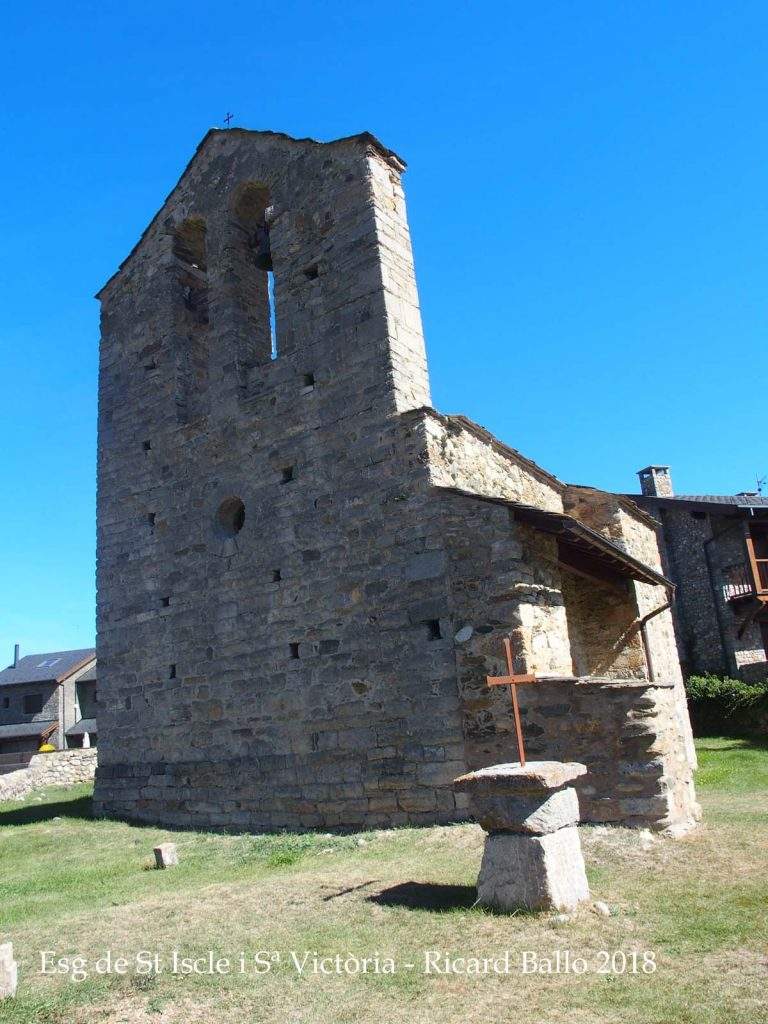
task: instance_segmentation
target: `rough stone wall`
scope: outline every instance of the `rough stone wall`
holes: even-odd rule
[[[67,786],[90,781],[94,778],[97,761],[97,749],[85,749],[65,750],[32,756],[27,768],[0,776],[0,801],[23,798],[35,789],[50,786]]]
[[[638,612],[633,590],[628,581],[620,587],[563,572],[563,594],[566,606],[572,647],[573,673],[580,675],[592,675],[619,678],[645,678],[647,670],[639,633],[636,628]]]
[[[699,816],[691,766],[676,716],[675,683],[569,677],[542,679],[536,684],[517,687],[528,758],[576,761],[586,764],[589,773],[576,783],[583,821],[616,823],[685,832]],[[476,732],[468,749],[469,769],[517,759],[513,723],[504,703],[495,692],[476,686],[473,713],[484,728]],[[491,658],[476,667],[477,678],[486,671],[499,671]]]
[[[583,821],[619,823],[682,832],[692,827],[700,812],[695,797],[692,768],[677,718],[674,681],[652,683],[646,680],[609,680],[591,679],[546,680],[534,686],[518,688],[529,757],[571,760],[587,764],[588,774],[576,782]]]
[[[561,493],[564,486],[551,475],[508,447],[499,443],[484,431],[462,418],[443,416],[430,409],[419,412],[425,439],[425,459],[428,463],[431,483],[436,486],[457,487],[477,494],[503,498],[558,512],[563,512]]]

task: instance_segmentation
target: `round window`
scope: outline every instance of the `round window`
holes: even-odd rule
[[[241,499],[237,497],[229,497],[223,501],[219,507],[217,514],[217,523],[220,530],[227,536],[235,536],[243,528],[245,517],[245,506]]]

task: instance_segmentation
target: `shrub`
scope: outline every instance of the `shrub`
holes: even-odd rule
[[[694,732],[698,735],[721,734],[735,736],[763,734],[768,730],[768,682],[747,683],[738,679],[707,676],[691,676],[686,683]]]

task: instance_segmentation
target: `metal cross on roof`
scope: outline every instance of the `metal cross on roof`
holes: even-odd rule
[[[232,113],[228,112],[227,113],[224,119],[226,126],[229,127],[230,123],[232,120],[234,115]]]
[[[486,676],[488,686],[497,686],[508,685],[510,689],[515,726],[517,744],[521,766],[525,766],[526,762],[524,743],[516,688],[517,684],[528,684],[538,682],[537,677],[533,674],[514,674],[514,658],[511,638],[507,637],[503,641],[509,675],[503,676]]]

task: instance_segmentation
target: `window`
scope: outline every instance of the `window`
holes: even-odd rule
[[[271,207],[269,190],[265,183],[251,181],[241,185],[236,194],[233,210],[233,221],[237,230],[236,245],[232,253],[233,267],[239,282],[239,303],[249,329],[241,335],[237,357],[240,370],[241,386],[246,386],[249,368],[277,359],[278,348],[275,312],[276,302],[270,222]]]
[[[10,701],[9,697],[3,697],[2,701],[2,705],[3,709],[8,709],[10,706]]]
[[[23,713],[27,715],[34,715],[42,712],[44,705],[44,699],[42,694],[29,694],[24,696],[23,701]]]
[[[281,472],[281,483],[285,484],[292,481],[294,478],[294,466],[289,466],[283,468]]]

